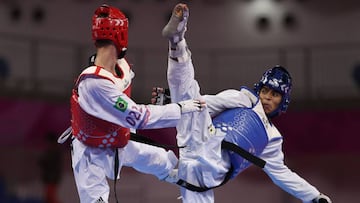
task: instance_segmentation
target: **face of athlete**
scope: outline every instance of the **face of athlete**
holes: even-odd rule
[[[260,90],[259,97],[262,104],[265,112],[266,114],[270,114],[272,112],[277,109],[282,100],[282,95],[278,92],[273,90],[266,86],[263,86]]]

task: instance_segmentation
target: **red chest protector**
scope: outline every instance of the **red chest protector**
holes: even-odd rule
[[[130,129],[121,126],[98,118],[89,114],[82,109],[79,104],[78,99],[77,87],[83,76],[88,75],[95,75],[101,78],[107,79],[111,81],[121,90],[128,96],[130,97],[131,91],[131,80],[134,75],[130,68],[125,59],[118,60],[118,64],[119,70],[123,73],[121,78],[115,76],[109,72],[100,67],[92,66],[86,69],[81,73],[76,82],[75,87],[72,92],[71,103],[71,110],[72,118],[71,122],[72,130],[72,134],[79,140],[87,146],[105,148],[120,148],[125,146],[130,138]]]

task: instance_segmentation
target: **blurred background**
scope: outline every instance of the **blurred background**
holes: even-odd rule
[[[288,112],[274,121],[285,138],[284,144],[285,160],[288,166],[324,193],[330,195],[335,203],[360,202],[360,159],[360,131],[360,25],[360,2],[355,0],[202,0],[192,1],[187,0],[191,12],[186,35],[187,41],[192,51],[197,77],[204,94],[214,94],[224,89],[245,86],[252,87],[265,70],[279,64],[288,68],[293,78],[292,100]],[[87,66],[89,56],[95,51],[91,38],[91,18],[95,9],[104,2],[121,9],[130,19],[128,58],[136,75],[133,84],[133,99],[139,103],[149,103],[152,86],[166,86],[167,40],[161,37],[161,30],[170,17],[172,9],[179,1],[173,0],[116,0],[99,2],[94,0],[0,0],[0,155],[0,202],[28,202],[41,203],[46,202],[46,194],[56,194],[60,202],[79,202],[71,169],[70,144],[59,145],[54,141],[70,124],[69,99],[73,82],[78,74]],[[293,203],[300,202],[275,186],[261,170],[252,167],[224,186],[215,190],[216,202],[244,202]],[[120,202],[180,202],[178,187],[161,182],[151,176],[142,174],[124,167],[117,189]]]

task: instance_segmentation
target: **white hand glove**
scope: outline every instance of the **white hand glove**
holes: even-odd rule
[[[311,201],[314,203],[332,203],[332,202],[329,197],[323,194],[320,194],[320,195]]]
[[[183,114],[198,111],[202,111],[205,107],[206,105],[204,101],[194,100],[186,100],[176,103],[180,106],[181,110],[182,115]]]

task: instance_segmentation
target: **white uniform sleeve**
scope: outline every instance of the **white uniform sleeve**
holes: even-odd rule
[[[162,106],[146,105],[137,104],[121,91],[117,89],[115,85],[109,80],[96,77],[87,76],[80,83],[78,87],[79,97],[79,103],[82,109],[91,115],[96,117],[128,128],[141,129],[154,128],[175,127],[181,116],[181,112],[180,107],[176,104],[170,104]]]
[[[302,200],[305,203],[311,202],[311,200],[318,196],[320,193],[315,187],[309,184],[309,183],[294,172],[289,169],[284,163],[284,155],[282,151],[282,139],[281,138],[274,140],[270,141],[264,150],[260,157],[266,161],[266,164],[263,170],[264,170],[274,183],[285,191],[297,198]]]
[[[252,103],[248,96],[246,95],[242,92],[238,90],[233,89],[229,89],[221,92],[215,95],[204,95],[203,98],[206,102],[207,107],[209,110],[210,115],[213,117],[217,115],[223,111],[227,109],[241,107],[251,107]]]

